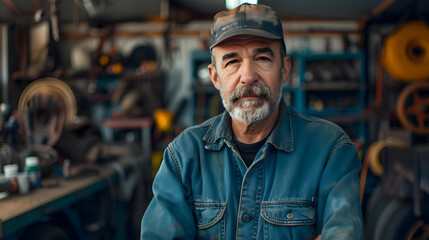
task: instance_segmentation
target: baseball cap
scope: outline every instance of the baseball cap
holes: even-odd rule
[[[283,28],[280,20],[278,17],[277,13],[268,6],[260,4],[254,4],[244,3],[229,11],[223,11],[216,14],[211,28],[211,33],[210,50],[224,40],[231,37],[239,35],[253,35],[273,39],[278,39],[283,45],[286,53],[286,47],[283,34]]]

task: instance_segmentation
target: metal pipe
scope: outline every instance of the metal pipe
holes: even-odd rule
[[[8,42],[8,28],[7,24],[0,24],[0,74],[1,72],[0,79],[1,82],[0,85],[1,94],[0,103],[9,105],[8,87],[9,83],[9,75]],[[0,109],[0,111],[2,110],[4,109]]]

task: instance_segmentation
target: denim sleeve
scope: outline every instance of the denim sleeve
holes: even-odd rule
[[[361,169],[361,163],[354,144],[344,141],[334,146],[327,162],[320,181],[318,196],[318,209],[317,230],[322,236],[322,240],[328,239],[355,240],[359,240],[363,239],[363,224],[360,200],[360,186],[359,173]]]
[[[154,180],[153,187],[153,192],[154,196],[147,209],[142,219],[141,226],[141,240],[152,239],[158,240],[167,239],[195,239],[195,227],[192,213],[185,199],[185,191],[181,179],[180,169],[177,160],[172,153],[170,148],[168,148],[164,153],[164,158],[160,168]]]

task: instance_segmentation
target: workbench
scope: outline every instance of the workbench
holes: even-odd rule
[[[142,161],[139,157],[129,157],[125,157],[113,162],[95,166],[90,174],[85,174],[85,176],[78,176],[67,179],[63,178],[43,179],[43,187],[32,190],[27,195],[14,194],[10,195],[5,198],[0,200],[0,239],[19,239],[13,236],[23,229],[39,221],[45,217],[60,211],[66,211],[73,205],[99,192],[105,191],[116,192],[122,187],[120,184],[126,183],[125,179],[132,175],[141,175],[142,171],[136,169]],[[116,235],[115,239],[126,239],[125,222],[123,219],[116,219],[118,231],[115,231]]]

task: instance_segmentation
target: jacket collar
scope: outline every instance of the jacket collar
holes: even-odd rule
[[[293,147],[293,131],[292,131],[290,107],[288,107],[284,101],[285,100],[281,100],[279,108],[279,113],[277,121],[272,130],[266,142],[272,144],[276,148],[288,152],[292,153],[294,148]],[[206,133],[203,139],[206,143],[205,149],[217,151],[221,149],[225,143],[225,141],[232,143],[231,117],[226,111],[214,119],[209,129]]]

